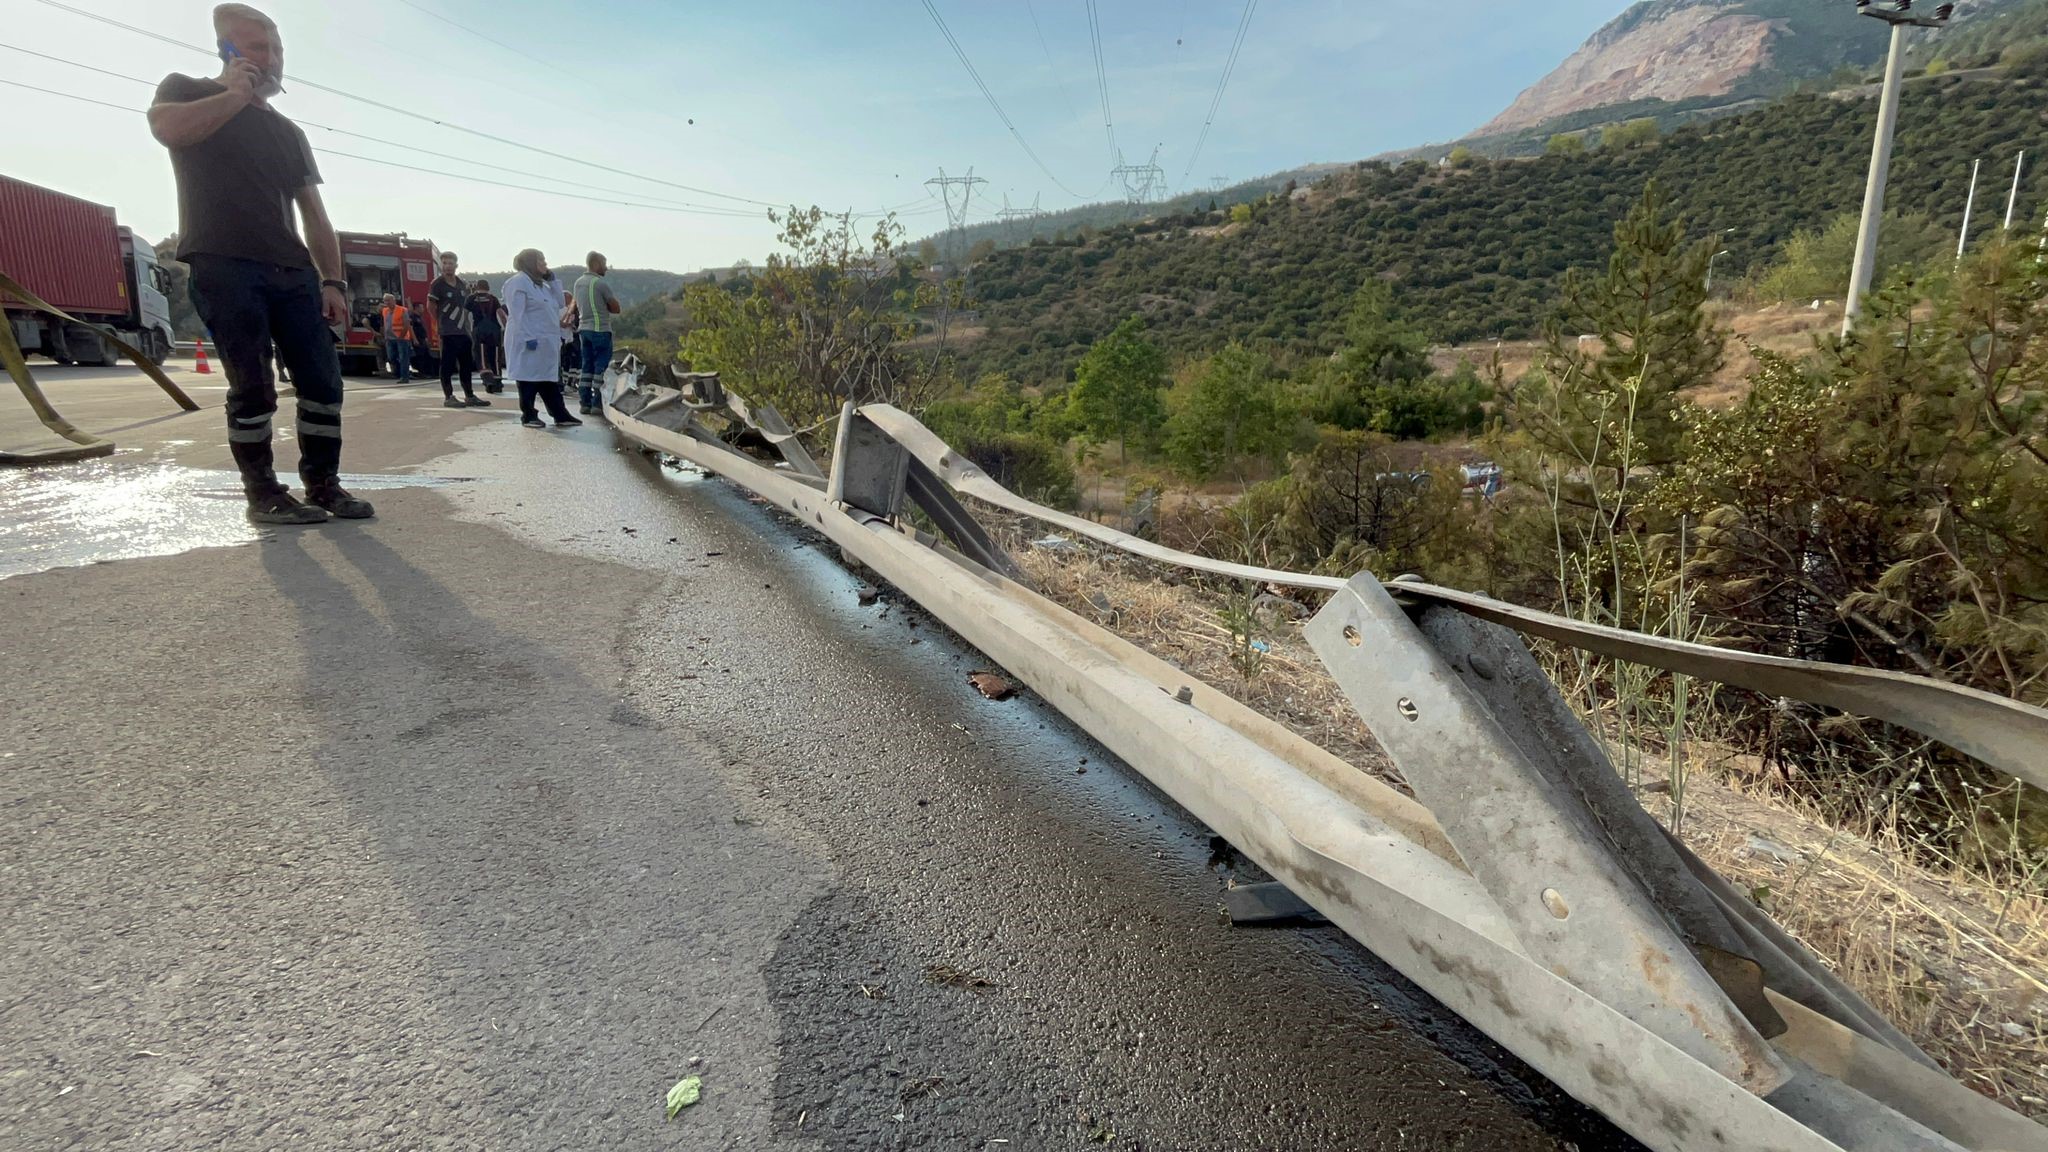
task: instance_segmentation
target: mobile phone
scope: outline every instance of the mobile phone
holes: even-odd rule
[[[230,40],[222,38],[217,41],[218,53],[224,63],[237,59],[245,59]],[[266,70],[258,67],[259,76],[279,93],[283,92],[281,84]]]

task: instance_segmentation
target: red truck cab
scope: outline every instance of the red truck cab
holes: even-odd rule
[[[417,305],[423,315],[428,305],[427,292],[438,274],[438,248],[431,240],[413,239],[405,234],[340,233],[339,238],[349,290],[350,317],[338,348],[343,372],[349,375],[374,375],[383,359],[383,339],[379,314],[385,292],[396,294],[409,309]],[[436,350],[428,346],[424,356],[415,355],[412,365],[416,373],[429,374],[437,371]]]

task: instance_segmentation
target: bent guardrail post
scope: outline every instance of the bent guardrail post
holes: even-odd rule
[[[844,409],[835,443],[828,493],[835,500],[893,521],[901,511],[904,496],[925,512],[953,546],[972,561],[1012,579],[1022,579],[1021,571],[942,481],[898,443],[891,433],[875,424],[849,403]]]
[[[825,480],[826,475],[776,408],[769,404],[753,404],[737,393],[720,385],[724,405],[732,415],[761,434],[797,473]]]
[[[1933,1061],[1854,992],[1786,937],[1794,953],[1757,930],[1752,918],[1729,906],[1705,881],[1701,865],[1647,812],[1613,766],[1601,744],[1579,720],[1519,637],[1506,628],[1465,614],[1446,605],[1426,602],[1408,606],[1415,625],[1542,774],[1568,788],[1586,807],[1608,847],[1673,922],[1702,965],[1764,1037],[1780,1035],[1787,1026],[1762,994],[1765,985],[1929,1066]],[[1398,603],[1402,578],[1387,587]]]
[[[1356,575],[1305,625],[1304,636],[1422,802],[1429,806],[1469,868],[1493,896],[1532,958],[1759,1097],[1787,1083],[1793,1074],[1705,971],[1649,898],[1609,851],[1585,807],[1539,770],[1369,572]]]

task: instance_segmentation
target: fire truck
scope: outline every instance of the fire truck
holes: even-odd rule
[[[410,238],[406,233],[388,234],[341,232],[339,238],[349,290],[350,317],[338,348],[343,372],[349,375],[375,375],[383,361],[383,338],[379,314],[384,293],[393,293],[409,308],[417,305],[421,316],[428,312],[427,292],[438,274],[439,250],[431,240]],[[438,372],[437,351],[421,332],[421,349],[412,359],[414,374],[428,377]]]

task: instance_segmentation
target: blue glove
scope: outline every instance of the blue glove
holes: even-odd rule
[[[530,351],[535,351],[538,347],[538,339],[530,339],[525,342],[525,350]]]

